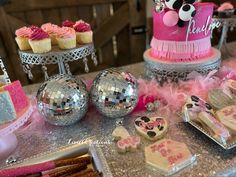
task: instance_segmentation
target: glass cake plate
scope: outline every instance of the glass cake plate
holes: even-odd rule
[[[59,72],[61,74],[71,74],[70,67],[68,63],[73,61],[82,60],[84,63],[86,72],[89,72],[88,62],[88,58],[87,57],[91,56],[91,58],[95,66],[97,66],[97,60],[95,52],[94,43],[89,43],[91,44],[81,45],[77,45],[76,48],[64,50],[60,50],[58,46],[52,46],[52,50],[46,53],[38,54],[33,52],[32,50],[24,51],[19,50],[18,52],[22,63],[24,72],[28,75],[29,79],[32,79],[33,77],[31,70],[34,64],[35,65],[41,65],[42,71],[44,72],[45,80],[49,79],[48,78],[47,67],[46,65],[51,64],[58,64]]]

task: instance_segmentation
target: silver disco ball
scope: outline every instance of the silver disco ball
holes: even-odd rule
[[[91,90],[91,96],[93,104],[94,104],[99,111],[100,112],[107,117],[111,117],[115,118],[122,117],[130,113],[135,107],[138,101],[138,92],[136,79],[128,72],[121,71],[113,69],[108,69],[98,74],[93,83]]]
[[[37,103],[39,112],[45,117],[46,121],[52,124],[62,126],[66,125],[70,125],[78,121],[86,114],[88,106],[88,102],[89,98],[88,93],[86,89],[86,85],[79,79],[69,75],[55,75],[42,84],[39,89],[37,93]]]

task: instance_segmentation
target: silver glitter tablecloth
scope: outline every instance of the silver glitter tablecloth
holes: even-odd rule
[[[105,145],[100,145],[106,158],[108,164],[112,172],[115,177],[144,177],[161,176],[158,172],[151,171],[145,166],[143,149],[147,145],[151,143],[142,138],[142,146],[137,152],[127,153],[124,155],[117,153],[115,145],[112,141],[111,134],[117,123],[117,119],[104,118],[91,106],[85,118],[80,122],[74,125],[67,127],[58,127],[46,124],[45,128],[28,132],[25,134],[17,133],[19,144],[17,149],[12,156],[19,157],[20,160],[42,152],[55,149],[66,144],[70,141],[77,141],[94,136],[101,142],[112,142]],[[182,122],[182,118],[177,117],[169,117],[168,119],[170,123],[169,129],[166,137],[175,140],[186,143],[192,153],[197,155],[197,163],[179,172],[176,176],[195,176],[236,176],[236,149],[228,151],[224,150],[216,144],[193,128],[185,123]],[[143,74],[143,63],[136,64],[124,68],[128,70],[137,77]],[[129,130],[131,134],[135,134],[133,121],[137,114],[135,115],[129,116],[124,119],[124,126]],[[38,85],[26,87],[27,94],[33,93],[37,90]],[[92,73],[87,75],[81,76],[85,79],[93,79],[97,73]],[[5,160],[0,162],[0,165],[5,165]],[[142,115],[146,113],[138,113],[138,115]]]

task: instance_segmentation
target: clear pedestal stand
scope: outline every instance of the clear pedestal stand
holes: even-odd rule
[[[232,16],[231,18],[213,18],[213,23],[220,23],[221,28],[218,29],[221,31],[222,31],[221,34],[220,40],[218,46],[218,48],[220,51],[223,46],[224,44],[227,54],[230,55],[231,55],[229,51],[226,46],[227,40],[227,34],[229,30],[233,31],[233,30],[236,26],[236,16]]]
[[[52,51],[46,53],[40,54],[33,53],[32,51],[19,51],[19,55],[23,66],[24,72],[29,75],[28,76],[31,80],[33,77],[31,70],[32,65],[39,65],[43,66],[41,67],[44,73],[45,79],[46,81],[48,78],[47,68],[46,65],[49,64],[58,64],[59,70],[59,74],[71,74],[70,68],[68,62],[73,61],[79,60],[83,60],[83,61],[85,65],[85,72],[89,72],[88,63],[87,65],[88,60],[87,56],[91,55],[91,59],[93,60],[95,67],[97,64],[97,59],[95,53],[94,45],[92,44],[88,44],[84,45],[78,45],[76,48],[67,50],[60,50],[57,45],[52,47]]]

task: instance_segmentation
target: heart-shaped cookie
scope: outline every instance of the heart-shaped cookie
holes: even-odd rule
[[[164,118],[160,117],[150,117],[142,116],[144,117],[139,117],[136,119],[135,120],[135,127],[138,133],[145,137],[146,138],[152,141],[155,141],[163,137],[167,130],[168,124],[166,120]]]

